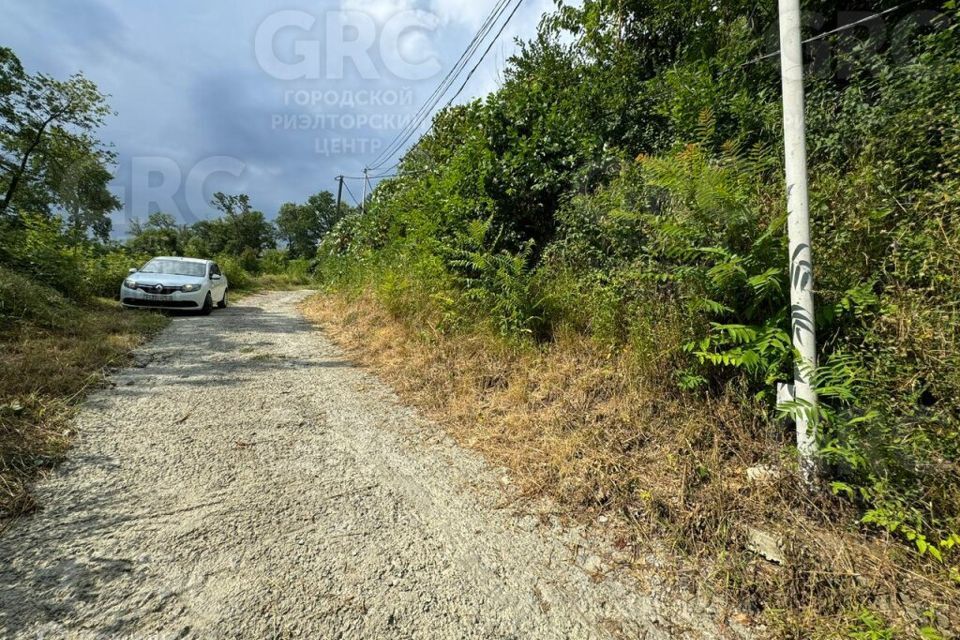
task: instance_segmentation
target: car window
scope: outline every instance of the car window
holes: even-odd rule
[[[211,270],[210,271],[211,275],[222,275],[219,266],[215,263],[214,262],[211,266]]]
[[[206,274],[206,267],[204,263],[196,262],[190,262],[178,260],[158,259],[153,259],[146,264],[140,271],[141,273],[175,275],[202,277]]]

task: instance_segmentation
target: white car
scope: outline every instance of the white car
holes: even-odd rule
[[[120,301],[123,306],[129,308],[148,308],[174,310],[198,310],[208,315],[215,304],[220,308],[227,307],[228,280],[214,261],[181,257],[155,257],[139,269],[131,268],[129,274],[120,287]]]

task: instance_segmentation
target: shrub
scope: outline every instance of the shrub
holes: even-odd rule
[[[239,267],[249,274],[255,274],[259,273],[260,267],[260,263],[257,250],[251,247],[245,247],[240,254],[240,255],[234,258],[236,261]]]
[[[276,249],[267,249],[260,258],[259,265],[259,272],[267,274],[282,274],[287,270],[288,266],[287,252]]]
[[[127,276],[130,268],[142,266],[149,258],[135,255],[123,250],[113,250],[102,254],[89,257],[85,262],[85,277],[88,289],[92,295],[104,297],[114,297],[118,296],[120,284]]]
[[[0,266],[0,330],[9,329],[20,323],[30,324],[44,328],[62,329],[70,325],[70,305],[63,295],[51,287],[38,283],[24,275]]]
[[[83,300],[92,294],[85,277],[86,272],[85,263],[88,256],[85,246],[69,246],[62,232],[59,220],[37,215],[22,215],[16,223],[7,223],[0,232],[3,250],[2,262],[42,283],[49,285],[74,300]]]
[[[295,259],[288,262],[285,268],[282,272],[295,284],[305,284],[311,281],[311,261],[307,259]]]
[[[253,282],[253,277],[250,272],[245,269],[241,261],[236,257],[226,254],[221,254],[216,257],[216,261],[224,275],[227,277],[230,289],[235,292],[249,288]]]

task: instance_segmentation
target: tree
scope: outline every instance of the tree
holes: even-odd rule
[[[246,249],[258,255],[264,250],[275,246],[274,228],[265,218],[262,212],[251,209],[249,198],[246,194],[232,195],[216,192],[213,197],[212,205],[224,215],[218,221],[210,221],[209,230],[220,235],[220,240],[213,238],[213,244],[221,250],[234,255],[241,255]]]
[[[46,160],[49,164],[46,180],[49,191],[55,195],[60,206],[63,210],[67,229],[74,243],[78,243],[86,239],[90,234],[103,241],[107,240],[112,226],[109,214],[121,208],[121,202],[109,191],[108,186],[113,176],[106,168],[106,164],[113,161],[114,153],[99,148],[96,142],[88,136],[64,136],[55,131],[50,141]]]
[[[130,230],[132,238],[128,242],[128,246],[135,252],[151,255],[182,255],[191,235],[187,226],[177,226],[176,220],[172,215],[160,212],[150,213],[147,223],[143,224],[138,220],[132,220]]]
[[[282,205],[275,222],[279,237],[287,243],[288,253],[291,258],[313,258],[320,239],[334,226],[341,216],[337,211],[333,194],[328,191],[324,191],[309,197],[307,203],[300,205],[293,203],[286,203]]]
[[[0,103],[0,164],[4,171],[0,185],[0,216],[6,215],[24,190],[25,202],[48,209],[52,205],[63,205],[63,192],[55,188],[57,167],[62,165],[90,168],[95,164],[101,167],[95,171],[83,171],[85,178],[75,181],[86,185],[83,189],[74,190],[69,202],[75,209],[94,202],[94,210],[112,205],[97,185],[105,185],[103,164],[113,159],[90,134],[102,125],[106,116],[111,113],[104,96],[94,84],[79,73],[63,82],[43,74],[31,75],[25,72],[17,56],[9,48],[0,48],[0,87],[3,96]],[[96,195],[89,202],[77,194]],[[57,154],[70,151],[56,163]]]
[[[221,192],[216,192],[213,196],[213,200],[211,203],[215,208],[228,217],[234,216],[242,212],[250,211],[249,195],[243,194],[232,195]]]

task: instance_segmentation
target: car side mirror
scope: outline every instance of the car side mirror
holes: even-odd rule
[[[221,280],[221,275],[219,274],[213,274],[210,276],[211,280]]]
[[[137,268],[133,267],[132,267],[128,269],[128,274],[133,274],[137,272]]]

